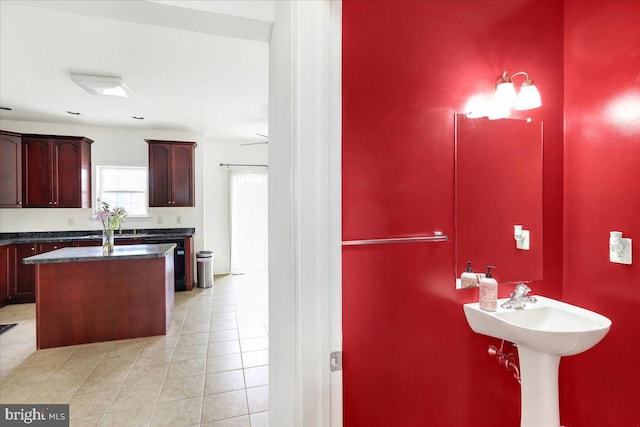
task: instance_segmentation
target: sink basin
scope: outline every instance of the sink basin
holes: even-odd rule
[[[607,333],[611,325],[611,320],[595,312],[553,299],[536,295],[537,303],[528,303],[524,309],[518,310],[499,307],[506,299],[498,300],[498,308],[496,312],[487,312],[480,309],[478,303],[464,304],[465,315],[472,330],[478,333],[509,341],[536,351],[556,354],[560,356],[574,355],[588,350],[600,341]]]
[[[463,308],[467,321],[474,332],[512,342],[517,345],[520,365],[521,391],[521,427],[560,427],[558,392],[558,372],[561,357],[578,354],[591,348],[604,338],[613,323],[606,317],[589,310],[549,298],[536,296],[537,303],[527,303],[524,309],[505,309],[499,306],[508,299],[499,299],[497,312],[487,312],[480,309],[478,303],[465,304]]]

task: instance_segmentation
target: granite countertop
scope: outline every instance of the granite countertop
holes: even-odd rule
[[[90,230],[88,231],[64,231],[42,232],[28,232],[0,233],[0,246],[24,243],[53,242],[95,240],[102,240],[102,230]],[[195,232],[195,228],[174,228],[170,229],[148,229],[126,230],[121,233],[116,232],[114,236],[116,240],[123,239],[168,239],[192,237]]]
[[[138,245],[114,246],[114,252],[110,255],[103,255],[102,246],[72,247],[63,248],[33,256],[27,257],[22,260],[24,264],[66,263],[75,262],[104,261],[114,261],[131,259],[152,258],[160,258],[172,253],[177,244],[144,244]]]

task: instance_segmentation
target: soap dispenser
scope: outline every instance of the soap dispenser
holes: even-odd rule
[[[462,273],[460,280],[461,280],[461,287],[465,288],[478,287],[478,278],[476,274],[472,270],[471,265],[471,261],[467,261],[466,271]]]
[[[496,268],[493,266],[487,266],[487,271],[486,276],[481,279],[479,283],[479,305],[480,309],[491,312],[495,312],[497,308],[498,282],[492,277],[491,270]]]

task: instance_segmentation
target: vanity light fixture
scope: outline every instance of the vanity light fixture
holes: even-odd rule
[[[516,242],[516,248],[523,250],[530,250],[530,230],[523,230],[523,225],[514,225],[514,238]]]
[[[610,234],[609,244],[610,256],[610,262],[630,265],[632,262],[632,239],[622,237],[623,232],[617,231],[611,231]]]
[[[504,71],[502,75],[496,80],[496,88],[491,101],[491,111],[489,115],[489,119],[495,119],[508,117],[511,109],[526,110],[537,108],[541,106],[541,97],[535,85],[527,73],[521,71],[509,76],[507,71]],[[517,95],[513,80],[513,78],[520,75],[525,76],[525,80],[520,87],[520,91]]]
[[[70,73],[70,78],[87,92],[93,95],[106,95],[123,97],[127,98],[131,96],[131,91],[124,83],[123,79],[121,77],[113,76],[95,75]]]

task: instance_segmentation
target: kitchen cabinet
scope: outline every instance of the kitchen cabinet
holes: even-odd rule
[[[27,257],[73,245],[72,242],[45,242],[41,243],[19,244],[15,245],[15,283],[13,289],[10,289],[10,297],[13,303],[18,303],[35,302],[35,269],[34,265],[26,265],[21,262],[26,257]]]
[[[1,307],[7,304],[11,296],[11,287],[14,282],[14,269],[13,264],[15,257],[15,248],[9,244],[5,246],[0,246],[0,307]]]
[[[22,162],[23,184],[22,191],[23,207],[52,207],[75,208],[91,208],[91,146],[92,140],[82,137],[41,135],[23,134],[22,139]]]
[[[149,207],[194,207],[194,196],[194,151],[197,144],[193,142],[147,140],[149,151]]]
[[[22,139],[20,134],[4,131],[0,131],[0,208],[18,208],[22,206]]]

